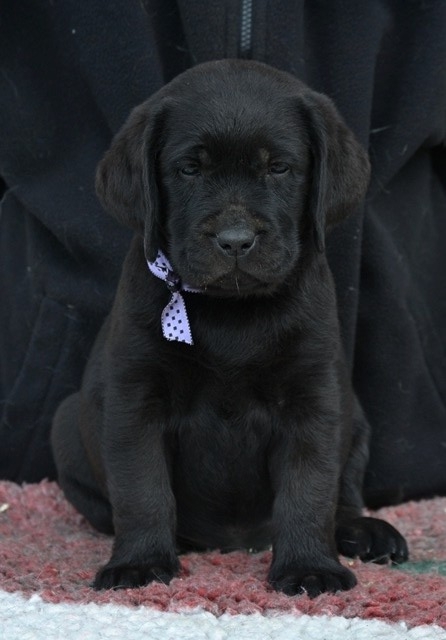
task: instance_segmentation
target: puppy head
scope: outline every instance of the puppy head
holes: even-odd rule
[[[197,66],[182,74],[133,111],[98,167],[97,192],[105,207],[119,220],[143,234],[148,258],[153,259],[160,248],[168,255],[178,275],[190,285],[205,288],[208,293],[218,295],[261,295],[274,291],[296,267],[304,243],[324,252],[326,229],[345,218],[363,197],[368,183],[369,167],[366,155],[344,123],[329,99],[312,91],[292,76],[257,62],[221,60]]]

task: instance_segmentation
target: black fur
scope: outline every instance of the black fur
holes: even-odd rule
[[[177,552],[192,549],[274,548],[269,583],[288,594],[349,589],[356,583],[353,573],[338,562],[337,551],[369,560],[401,562],[408,556],[405,541],[393,527],[379,520],[361,517],[361,489],[368,448],[368,426],[351,390],[340,343],[334,286],[324,251],[326,228],[342,220],[365,194],[369,173],[368,159],[328,98],[312,91],[293,77],[256,62],[220,61],[200,65],[184,73],[132,112],[98,168],[97,191],[104,205],[114,216],[137,231],[125,263],[113,309],[97,340],[85,372],[82,389],[63,402],[54,419],[53,446],[61,485],[67,497],[98,530],[116,534],[112,558],[96,575],[95,588],[137,586],[156,580],[167,582],[179,571]],[[166,341],[159,320],[170,295],[164,283],[149,273],[145,254],[152,260],[161,247],[184,283],[201,288],[202,293],[184,293],[195,345]]]

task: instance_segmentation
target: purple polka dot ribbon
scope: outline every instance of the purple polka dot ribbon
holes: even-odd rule
[[[173,270],[166,256],[159,250],[157,256],[154,262],[147,261],[148,266],[152,274],[164,281],[172,295],[170,301],[163,310],[161,317],[161,321],[162,331],[165,338],[170,341],[176,341],[193,345],[193,341],[184,298],[179,291],[201,292],[200,290],[182,283],[181,280]]]

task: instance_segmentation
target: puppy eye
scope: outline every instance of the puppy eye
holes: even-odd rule
[[[180,170],[180,171],[183,176],[190,177],[194,177],[200,174],[200,169],[199,165],[194,163],[189,163],[191,164],[184,165]]]
[[[290,168],[288,164],[280,162],[276,162],[271,164],[268,169],[269,173],[272,174],[277,175],[284,174],[288,172]]]

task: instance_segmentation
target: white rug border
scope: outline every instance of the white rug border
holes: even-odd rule
[[[217,617],[200,609],[181,613],[160,612],[144,607],[133,608],[110,604],[53,604],[44,602],[37,594],[28,599],[17,593],[12,594],[0,591],[0,639],[5,640],[119,640],[126,639],[141,640],[341,640],[446,640],[446,631],[437,626],[421,626],[410,629],[403,623],[391,624],[376,620],[348,619],[336,616],[301,616],[285,615],[263,616],[259,614],[247,615],[224,615]]]

